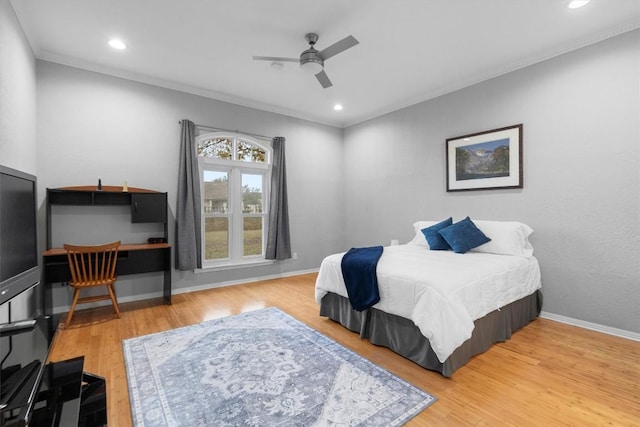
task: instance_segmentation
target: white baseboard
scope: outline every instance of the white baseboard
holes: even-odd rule
[[[261,281],[281,278],[313,273],[317,273],[320,269],[311,269],[264,276],[256,277],[230,281],[195,286],[182,288],[172,289],[172,295],[199,291],[235,285],[251,283]],[[124,303],[163,297],[163,291],[148,293],[122,297],[118,297],[118,303]],[[70,305],[58,306],[53,308],[53,314],[65,313],[69,311]],[[97,307],[102,306],[111,305],[111,301],[107,300],[83,306],[83,308]]]
[[[591,330],[640,342],[640,333],[625,330],[585,321],[543,311],[542,310],[539,317]],[[216,283],[206,284],[183,288],[173,289],[173,295],[223,287],[251,283],[260,281],[313,273],[317,273],[320,269],[311,269],[309,270],[296,271],[272,275],[249,278]],[[120,303],[125,303],[163,297],[163,293],[160,291],[157,292],[117,298]],[[53,309],[54,314],[69,312],[70,306],[60,306]],[[111,305],[111,301],[97,302],[93,306]]]
[[[163,292],[161,291],[149,293],[123,297],[121,296],[117,296],[117,300],[119,304],[150,299],[163,297]],[[105,306],[111,306],[111,300],[106,300],[104,301],[94,302],[90,303],[86,303],[81,306],[77,306],[76,310],[82,310],[96,307]],[[57,306],[52,308],[53,314],[65,313],[69,311],[71,305],[66,305],[64,306]]]
[[[542,311],[540,317],[583,328],[599,332],[640,342],[640,333],[625,330],[611,327],[604,325],[593,323],[556,314]]]
[[[313,273],[317,273],[320,269],[311,269],[309,270],[305,270],[278,274],[237,280],[222,282],[211,284],[207,284],[190,287],[175,289],[173,295],[211,289],[242,284],[246,284],[261,281],[281,278]]]

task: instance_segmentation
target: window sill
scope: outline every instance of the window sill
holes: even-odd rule
[[[206,273],[216,271],[228,270],[259,266],[270,265],[274,263],[274,260],[262,260],[257,260],[247,261],[239,263],[219,264],[214,264],[203,266],[202,268],[194,270],[196,274],[202,273]]]

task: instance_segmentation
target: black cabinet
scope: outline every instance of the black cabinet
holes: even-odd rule
[[[167,193],[133,193],[131,196],[132,220],[133,223],[153,223],[158,222],[163,223],[167,222]]]

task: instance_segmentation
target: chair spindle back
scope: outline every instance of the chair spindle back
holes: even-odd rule
[[[115,242],[102,245],[88,246],[81,246],[65,244],[64,247],[67,251],[72,283],[76,286],[94,286],[115,279],[116,275],[115,271],[118,251],[120,245],[120,241]]]

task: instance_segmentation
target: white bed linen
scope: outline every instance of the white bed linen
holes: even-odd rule
[[[450,251],[434,251],[415,245],[386,246],[377,266],[377,272],[380,301],[374,308],[412,320],[429,341],[439,360],[443,362],[464,342],[471,337],[475,320],[514,301],[529,295],[541,287],[541,276],[537,258],[470,252],[459,254]],[[323,261],[316,282],[315,298],[318,304],[329,291],[348,298],[341,270],[341,261],[344,253],[327,256]]]

